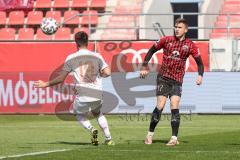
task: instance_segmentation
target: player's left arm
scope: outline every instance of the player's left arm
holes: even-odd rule
[[[100,76],[105,78],[110,76],[111,75],[111,71],[109,67],[106,67],[100,71]]]
[[[202,84],[202,80],[204,72],[204,67],[201,56],[199,55],[198,57],[194,57],[195,60],[197,64],[198,68],[198,77],[196,83],[197,85],[201,85]]]
[[[99,54],[99,60],[100,72],[100,76],[104,78],[109,77],[111,74],[111,69],[110,68],[102,56]]]
[[[196,82],[197,85],[201,85],[203,80],[204,68],[204,64],[203,64],[199,49],[195,44],[193,44],[191,52],[191,54],[193,57],[198,67],[198,76]]]

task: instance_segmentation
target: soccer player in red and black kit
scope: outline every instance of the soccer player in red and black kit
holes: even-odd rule
[[[183,78],[185,73],[185,66],[187,58],[191,55],[195,60],[197,64],[198,68],[198,76],[196,82],[197,86],[201,84],[204,71],[204,67],[202,61],[199,50],[193,42],[186,37],[186,34],[188,30],[188,22],[184,19],[180,18],[175,21],[175,36],[167,36],[162,38],[153,45],[149,50],[144,60],[144,62],[140,72],[140,78],[144,78],[149,72],[148,67],[148,63],[154,53],[159,50],[163,48],[163,59],[162,64],[157,77],[157,89],[156,87],[157,105],[153,111],[151,119],[148,133],[145,140],[145,144],[151,144],[155,128],[161,118],[161,114],[165,105],[166,101],[168,97],[170,98],[171,118],[172,136],[170,140],[166,145],[169,146],[174,146],[180,143],[177,138],[180,123],[179,104],[181,99],[182,87]]]

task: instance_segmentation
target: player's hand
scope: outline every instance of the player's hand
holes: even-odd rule
[[[201,85],[202,83],[202,76],[200,74],[197,78],[196,83],[197,85]]]
[[[149,71],[150,70],[146,67],[142,67],[140,71],[140,78],[144,78],[148,75]]]
[[[34,87],[39,88],[44,88],[48,86],[48,83],[41,80],[36,81],[34,83]]]

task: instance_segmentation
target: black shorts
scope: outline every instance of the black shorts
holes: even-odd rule
[[[162,96],[169,97],[169,98],[174,95],[181,97],[182,91],[182,83],[180,83],[176,81],[169,79],[160,75],[157,76],[157,81],[156,96]]]

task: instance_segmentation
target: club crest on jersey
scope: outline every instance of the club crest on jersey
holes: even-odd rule
[[[182,48],[185,53],[187,51],[189,47],[186,45],[185,44]]]

